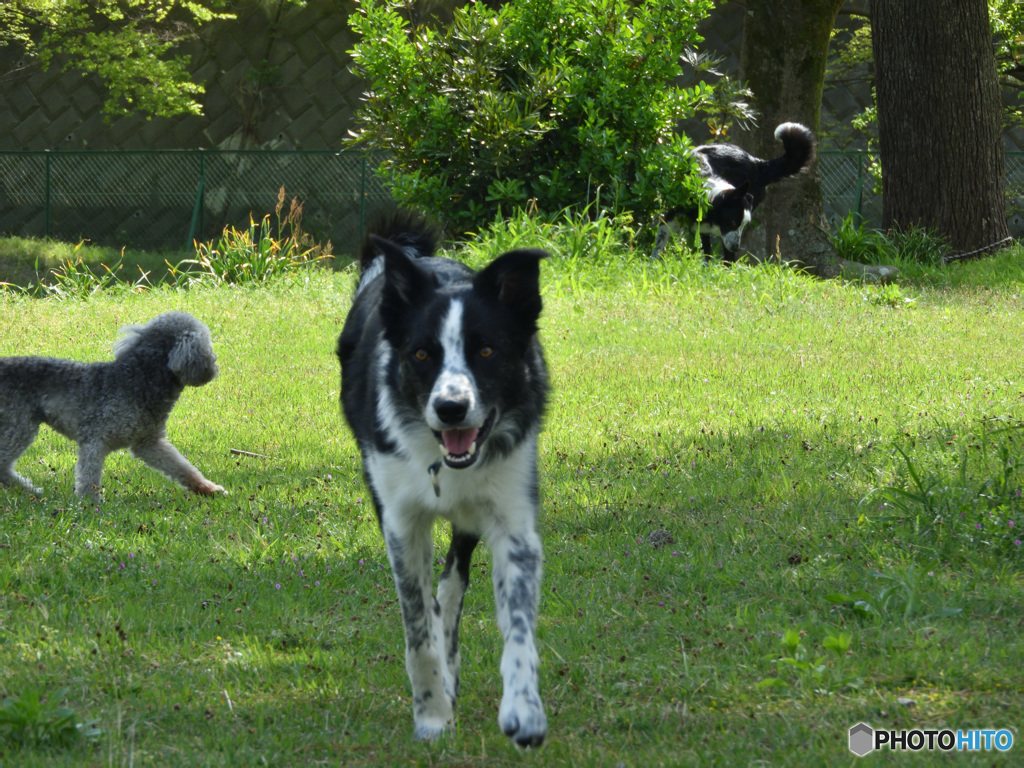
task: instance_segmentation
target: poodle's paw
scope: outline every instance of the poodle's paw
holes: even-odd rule
[[[218,494],[228,495],[228,492],[223,487],[203,478],[195,481],[189,485],[188,489],[193,492],[201,495],[212,496]]]
[[[43,493],[43,489],[36,486],[26,478],[16,473],[11,472],[8,476],[0,476],[0,485],[4,486],[17,487],[23,488],[30,493],[38,496]]]

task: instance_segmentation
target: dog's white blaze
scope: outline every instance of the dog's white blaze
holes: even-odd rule
[[[435,407],[439,400],[456,400],[465,401],[469,408],[463,426],[480,426],[486,418],[485,408],[481,405],[475,380],[466,360],[463,327],[464,303],[459,299],[453,299],[441,324],[438,340],[443,352],[442,364],[428,400],[425,417],[431,429],[440,430],[453,426],[445,423],[436,415]]]

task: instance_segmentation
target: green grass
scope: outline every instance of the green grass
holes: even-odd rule
[[[145,276],[150,283],[158,283],[168,275],[167,261],[173,266],[186,258],[193,258],[195,254],[188,254],[183,251],[141,251],[133,249],[119,249],[91,244],[87,241],[72,244],[44,238],[2,237],[0,241],[0,283],[27,289],[41,282],[54,283],[54,273],[59,273],[67,264],[78,265],[100,276],[109,274],[107,267],[116,271],[118,279],[124,281],[136,281]]]
[[[18,467],[46,490],[42,499],[0,487],[0,695],[37,713],[0,727],[0,762],[21,765],[648,765],[851,764],[845,732],[861,719],[880,727],[1018,728],[1024,717],[1021,677],[1024,561],[1015,531],[1024,525],[1021,469],[1024,325],[1022,250],[928,271],[890,287],[817,281],[775,268],[705,268],[686,255],[650,265],[598,233],[586,243],[555,225],[529,233],[512,226],[501,235],[558,249],[544,267],[543,333],[554,389],[541,448],[545,574],[539,629],[542,687],[550,723],[549,741],[538,753],[519,753],[497,729],[500,649],[484,548],[477,554],[462,622],[463,682],[456,734],[435,745],[413,744],[399,611],[354,445],[340,417],[334,344],[349,304],[352,275],[310,269],[272,280],[267,287],[102,292],[86,300],[38,301],[9,292],[0,297],[0,355],[42,354],[105,360],[118,327],[172,308],[192,312],[210,325],[223,373],[207,387],[186,392],[169,420],[170,439],[230,496],[208,500],[189,496],[124,454],[107,458],[103,506],[83,504],[72,495],[73,446],[45,427]],[[1008,752],[961,753],[957,765],[1015,765],[1021,745]],[[467,255],[479,264],[510,243],[494,235]],[[658,548],[646,542],[654,530],[667,530],[674,541]],[[921,754],[900,763],[932,765],[936,757]],[[69,736],[67,710],[82,728]]]

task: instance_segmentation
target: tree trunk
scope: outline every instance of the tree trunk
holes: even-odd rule
[[[835,17],[844,0],[747,0],[739,74],[750,86],[760,118],[755,129],[737,137],[739,144],[757,157],[768,159],[781,155],[782,147],[774,137],[775,128],[782,122],[798,122],[808,127],[817,135],[829,40]],[[821,185],[816,160],[809,171],[771,186],[765,200],[754,213],[760,224],[745,234],[746,245],[756,256],[774,258],[778,252],[785,261],[799,262],[816,272],[827,271],[837,258],[827,234]]]
[[[954,251],[969,251],[998,243],[1009,236],[1005,212],[1005,161],[1001,127],[1001,108],[986,0],[871,0],[871,18],[878,115],[879,145],[883,175],[883,224],[885,228],[929,227],[946,237]]]
[[[737,143],[757,157],[768,159],[782,155],[782,147],[774,137],[775,128],[782,122],[799,122],[819,134],[821,101],[831,31],[843,0],[747,0],[739,74],[752,90],[754,104],[760,114],[759,123],[753,130],[737,136]],[[754,214],[760,225],[748,229],[744,236],[746,248],[759,258],[774,258],[778,253],[783,260],[802,266],[821,277],[855,275],[868,280],[887,280],[896,275],[895,269],[847,262],[840,259],[832,246],[825,218],[821,183],[816,160],[807,172],[770,186],[766,199]]]

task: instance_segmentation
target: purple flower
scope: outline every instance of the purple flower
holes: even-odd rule
[[[976,529],[980,530],[982,529],[982,525],[980,522],[976,524]]]
[[[275,586],[275,588],[279,590],[281,588],[281,584],[280,583],[276,583]]]
[[[360,558],[358,562],[359,565],[364,565],[365,563],[364,559],[362,558]]]
[[[320,581],[318,580],[316,580],[314,585],[317,586],[321,585],[320,584]]]

